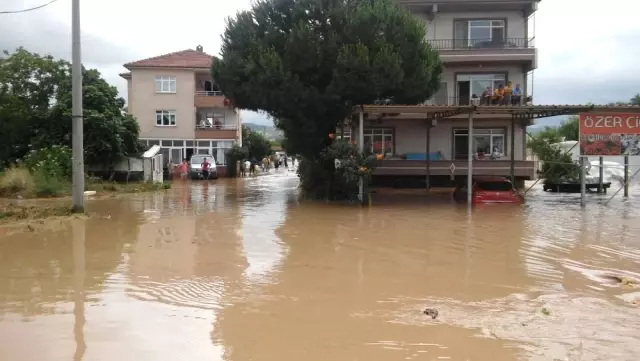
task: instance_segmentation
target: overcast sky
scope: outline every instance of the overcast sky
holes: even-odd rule
[[[589,102],[598,103],[626,100],[639,91],[640,72],[636,63],[640,56],[640,22],[636,21],[640,9],[640,0],[543,0],[536,15],[535,43],[539,50],[539,65],[534,76],[534,99],[536,104],[572,104]],[[81,0],[83,60],[86,66],[98,68],[109,82],[117,87],[126,98],[126,81],[118,77],[126,62],[202,45],[207,53],[218,54],[220,46],[220,36],[224,29],[224,19],[249,6],[250,0],[217,1],[203,0],[159,1],[155,0]],[[29,50],[67,59],[71,57],[70,44],[71,0],[60,0],[40,10],[20,14],[0,15],[0,49],[11,50],[22,45]],[[20,9],[40,5],[49,0],[0,0],[0,11]],[[245,112],[245,121],[270,125],[271,121],[258,113]]]

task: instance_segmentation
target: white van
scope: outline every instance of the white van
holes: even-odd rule
[[[208,177],[207,179],[217,179],[217,172],[216,163],[214,157],[210,155],[204,154],[196,154],[191,157],[189,164],[189,179],[204,179],[205,177],[202,172],[202,164],[206,158],[207,162],[210,164]]]

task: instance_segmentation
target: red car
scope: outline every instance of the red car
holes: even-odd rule
[[[473,177],[472,200],[472,204],[499,203],[521,204],[524,200],[515,188],[509,179],[505,177],[495,176],[479,176]],[[466,203],[467,199],[467,190],[466,185],[456,187],[453,195],[456,201]]]

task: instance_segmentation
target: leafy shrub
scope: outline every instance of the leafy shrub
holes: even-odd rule
[[[236,165],[237,161],[241,161],[249,158],[249,151],[247,148],[238,146],[239,145],[234,145],[226,154],[227,168],[228,172],[228,176],[232,177],[236,177],[237,170]]]
[[[40,173],[48,179],[68,179],[71,177],[72,169],[72,154],[70,148],[65,146],[57,146],[55,145],[50,147],[32,150],[24,157],[19,162],[33,173],[33,174]]]
[[[70,188],[70,183],[64,179],[56,176],[52,176],[47,172],[52,170],[50,169],[38,169],[33,173],[33,177],[35,184],[35,190],[36,196],[41,197],[55,197],[62,196],[69,192]]]
[[[14,166],[5,171],[0,179],[0,195],[29,195],[34,191],[35,187],[34,179],[28,169]]]
[[[334,141],[331,145],[323,150],[318,159],[302,159],[298,167],[298,173],[303,191],[308,197],[327,199],[352,199],[357,197],[360,178],[363,178],[365,186],[370,182],[372,173],[377,164],[375,155],[359,152],[354,144],[343,141]]]

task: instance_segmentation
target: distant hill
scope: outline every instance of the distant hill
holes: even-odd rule
[[[249,128],[253,131],[258,132],[264,134],[267,139],[272,140],[276,140],[283,137],[283,132],[280,130],[272,126],[263,125],[252,123],[243,123],[243,125]]]

